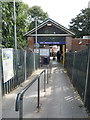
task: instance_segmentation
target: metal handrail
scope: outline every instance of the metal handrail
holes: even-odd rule
[[[19,120],[22,120],[23,118],[23,97],[25,93],[28,89],[29,87],[30,89],[30,85],[31,87],[33,83],[37,80],[38,80],[38,93],[37,106],[38,110],[40,107],[40,77],[43,72],[44,74],[44,93],[46,90],[46,86],[45,88],[46,84],[46,70],[44,69],[41,73],[34,78],[33,81],[28,84],[22,91],[17,94],[15,106],[15,111],[19,111]]]

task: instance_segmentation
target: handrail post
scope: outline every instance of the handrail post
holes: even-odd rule
[[[49,79],[50,77],[50,63],[49,65]]]
[[[19,120],[23,120],[23,94],[20,98],[19,107]]]
[[[37,105],[38,110],[40,107],[40,76],[38,79],[38,92]]]
[[[19,93],[17,95],[15,107],[15,111],[19,111],[19,120],[23,120],[23,97],[28,88],[37,80],[38,80],[38,90],[37,103],[37,107],[39,111],[40,105],[40,77],[43,72],[44,72],[44,91],[46,91],[46,70],[45,69],[39,74],[41,75],[37,75],[37,77],[28,85]],[[47,72],[48,74],[48,71]]]
[[[47,68],[47,85],[48,83],[48,66]]]
[[[50,72],[49,78],[50,76],[51,78],[51,64],[49,64]]]
[[[46,70],[44,70],[44,92],[46,92]]]
[[[51,64],[49,65],[50,69],[50,77],[51,75]]]

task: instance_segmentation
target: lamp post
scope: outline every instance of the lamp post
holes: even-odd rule
[[[35,35],[36,33],[35,37],[36,49],[36,53],[37,51],[37,23],[38,17],[36,15],[35,20],[35,26],[36,30],[35,28]]]
[[[15,4],[15,0],[14,1],[14,34],[15,46],[15,50],[17,50],[17,44],[16,31],[16,17]]]
[[[35,53],[37,53],[37,16],[33,19],[35,19],[35,35],[36,33],[35,40],[35,45],[36,51],[34,48],[34,71],[35,69],[35,61],[36,63]]]

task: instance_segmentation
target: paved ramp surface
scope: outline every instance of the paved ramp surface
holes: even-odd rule
[[[87,118],[88,116],[87,112],[86,112],[82,102],[79,96],[75,90],[70,82],[69,77],[68,77],[66,72],[63,67],[62,64],[56,63],[58,62],[53,61],[52,64],[52,69],[51,76],[49,79],[49,84],[47,84],[47,89],[45,93],[43,90],[43,76],[42,74],[40,81],[41,79],[41,86],[40,84],[41,89],[40,94],[41,98],[40,99],[40,107],[39,111],[36,106],[37,106],[37,82],[27,91],[24,97],[24,110],[23,115],[24,113],[24,118]],[[31,78],[28,79],[23,85],[23,87],[20,87],[15,90],[10,94],[3,97],[3,118],[18,118],[19,115],[18,112],[15,112],[15,104],[16,94],[26,85],[30,82]],[[35,72],[34,77],[36,74]],[[37,73],[39,73],[38,71]]]

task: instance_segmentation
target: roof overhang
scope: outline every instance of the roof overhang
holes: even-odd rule
[[[56,37],[57,35],[57,37],[61,36],[66,37],[67,36],[68,37],[72,35],[70,34],[37,34],[38,38],[40,36],[45,36],[43,37],[48,36],[52,37],[50,36]],[[36,34],[29,34],[26,36],[36,36]]]
[[[66,32],[68,34],[60,34],[62,35],[58,34],[55,34],[51,35],[53,34],[48,34],[48,36],[52,35],[53,36],[57,36],[55,35],[60,36],[72,36],[76,35],[65,27],[60,24],[49,18],[49,19],[46,20],[37,26],[37,28],[34,28],[23,35],[24,36],[33,36],[33,34],[36,30],[37,29],[38,30],[44,26],[47,25],[48,22],[50,22],[57,27],[62,30]],[[47,34],[43,35],[45,34],[40,35],[42,34],[38,35],[37,33],[37,36],[41,36],[39,35],[43,36],[47,36]],[[35,36],[35,35],[34,34],[34,36]]]

